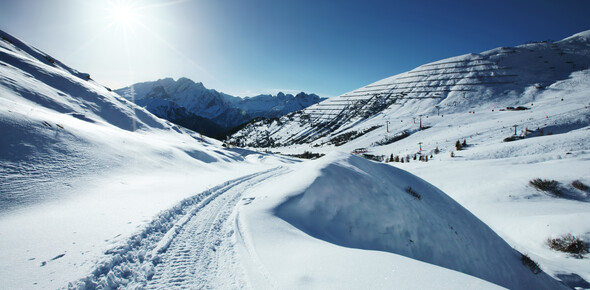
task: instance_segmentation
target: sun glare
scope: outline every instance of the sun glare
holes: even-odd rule
[[[124,28],[131,28],[137,21],[138,16],[136,11],[137,9],[132,2],[128,1],[117,1],[112,3],[110,9],[110,17],[115,24]]]

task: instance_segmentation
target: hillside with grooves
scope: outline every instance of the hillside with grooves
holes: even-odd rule
[[[375,129],[375,126],[358,128],[359,124],[380,115],[394,116],[398,118],[427,116],[475,111],[479,108],[501,108],[533,103],[537,94],[556,82],[567,78],[574,72],[590,68],[590,31],[585,31],[557,42],[536,42],[513,47],[501,47],[477,54],[469,54],[450,58],[420,66],[410,71],[384,79],[336,97],[331,98],[300,111],[286,115],[277,120],[265,120],[251,124],[232,136],[231,142],[238,146],[261,147],[277,147],[308,143],[323,144],[339,144]]]

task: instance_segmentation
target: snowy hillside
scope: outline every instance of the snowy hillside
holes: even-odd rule
[[[487,98],[481,103],[450,91],[445,99],[400,97],[390,106],[373,96],[357,111],[349,105],[333,120],[329,114],[317,116],[332,120],[319,127],[301,121],[319,106],[281,118],[281,122],[267,121],[270,127],[247,127],[251,134],[259,133],[258,142],[272,142],[282,135],[315,142],[272,149],[292,154],[310,150],[330,154],[317,160],[306,161],[239,148],[232,148],[161,119],[46,54],[0,31],[0,210],[0,289],[141,289],[145,288],[364,289],[561,289],[567,286],[590,288],[590,263],[585,252],[575,256],[549,248],[547,240],[569,234],[590,241],[590,200],[588,163],[590,159],[589,70],[580,70],[587,56],[587,32],[554,44],[576,63],[559,67],[559,72],[537,79],[495,85],[513,88],[504,94],[466,95]],[[406,161],[383,164],[349,155],[349,151],[363,146],[374,159],[395,154]],[[544,51],[543,57],[563,57],[549,43],[514,48],[522,54]],[[528,182],[534,178],[555,179],[551,192],[537,190]],[[430,101],[445,105],[438,116],[433,113]],[[419,112],[432,112],[420,121],[411,119]],[[467,142],[459,152],[454,146],[458,138]],[[413,156],[430,156],[429,162],[414,161]],[[526,75],[513,58],[513,71]],[[527,110],[505,108],[509,106],[527,106]],[[183,79],[187,87],[199,85]]]
[[[175,81],[169,77],[152,82],[138,83],[128,87],[116,90],[121,95],[159,116],[175,122],[181,118],[191,117],[204,118],[217,125],[221,129],[208,126],[204,128],[218,134],[224,131],[259,117],[270,118],[276,118],[291,112],[297,111],[319,102],[321,98],[313,94],[300,93],[295,96],[281,93],[275,96],[269,95],[261,95],[243,98],[235,97],[213,90],[205,88],[202,83],[196,83],[186,78],[181,78]],[[179,108],[183,108],[187,111],[182,117],[173,111]]]
[[[344,134],[356,136],[374,127],[364,125],[372,119],[381,118],[380,126],[386,126],[384,117],[395,119],[435,116],[442,114],[463,113],[520,106],[528,106],[551,85],[558,81],[567,79],[572,73],[590,68],[590,47],[589,32],[584,32],[554,43],[541,42],[512,47],[502,47],[477,54],[468,54],[423,65],[410,71],[381,80],[340,96],[331,98],[297,113],[290,114],[277,121],[262,121],[251,125],[233,135],[233,142],[242,146],[264,147],[269,145],[279,147],[313,142],[317,144],[337,144],[351,137]],[[264,140],[256,139],[267,132],[269,136]],[[393,125],[402,129],[409,129],[410,125],[406,126]]]
[[[570,235],[582,239],[587,246],[590,239],[590,224],[581,221],[590,219],[590,193],[585,186],[590,184],[590,78],[590,32],[586,31],[554,43],[533,43],[511,48],[499,48],[482,53],[462,56],[425,65],[406,73],[383,80],[342,96],[329,99],[298,113],[288,115],[275,122],[260,122],[234,134],[233,143],[254,146],[274,145],[272,151],[293,154],[309,151],[314,153],[351,152],[357,149],[367,157],[383,161],[395,161],[387,164],[409,171],[439,188],[474,214],[517,250],[530,256],[544,271],[574,287],[590,288],[590,263],[587,257],[582,259],[550,248],[548,241]],[[537,190],[531,183],[536,179],[551,181],[555,184],[555,191]],[[458,150],[457,141],[467,144]]]
[[[285,192],[288,197],[282,200],[275,198],[258,202],[254,194],[251,207],[261,207],[274,206],[273,213],[314,238],[295,233],[285,232],[283,239],[300,239],[308,243],[318,243],[317,239],[344,247],[363,256],[358,249],[384,251],[471,275],[510,289],[556,289],[565,288],[543,273],[535,274],[521,262],[521,256],[482,222],[438,189],[405,171],[389,166],[368,161],[362,158],[341,153],[329,155],[300,170],[297,189],[286,188],[278,192]],[[271,228],[280,222],[260,216],[258,221],[246,213],[245,224],[261,232],[265,226]],[[315,257],[308,258],[313,268],[334,267],[330,262],[321,261],[328,255],[314,252]],[[318,286],[330,280],[318,273],[307,278],[310,284]],[[282,247],[278,246],[267,249],[261,246],[266,258],[278,253]],[[272,241],[261,241],[254,237],[254,245],[275,243],[279,245],[295,244]],[[342,280],[342,285],[353,288],[363,288],[362,284],[355,286],[354,282]],[[304,245],[296,246],[294,256],[303,254]],[[306,270],[294,270],[292,283],[297,283],[295,277]],[[297,288],[304,284],[291,284],[279,288]],[[302,175],[302,171],[308,171],[309,179]],[[393,262],[395,268],[403,268],[401,264]],[[393,280],[391,286],[378,288],[396,288]],[[376,284],[384,283],[385,275]]]
[[[123,241],[160,211],[168,208],[183,199],[218,183],[271,166],[262,164],[266,158],[258,159],[245,151],[241,154],[222,149],[220,143],[174,125],[153,115],[92,80],[88,74],[81,73],[0,30],[0,131],[3,136],[0,141],[0,246],[3,250],[0,256],[0,288],[57,288],[86,275],[94,266],[93,262],[116,244]]]

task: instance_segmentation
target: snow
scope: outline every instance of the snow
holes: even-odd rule
[[[587,95],[590,90],[590,53],[586,36],[588,32],[581,33],[556,43],[535,43],[509,48],[499,48],[477,54],[469,54],[424,65],[411,71],[379,81],[339,97],[329,99],[294,115],[282,118],[280,122],[254,124],[237,133],[232,140],[239,144],[257,145],[256,138],[268,131],[275,145],[273,151],[291,154],[306,151],[325,153],[336,151],[351,152],[357,148],[368,148],[370,154],[377,156],[433,155],[429,162],[388,163],[409,171],[439,188],[489,226],[512,247],[539,263],[542,269],[554,278],[567,282],[569,286],[590,287],[589,262],[550,249],[545,241],[570,233],[581,238],[587,243],[590,239],[590,226],[582,221],[587,220],[589,193],[575,189],[570,185],[575,179],[590,185],[588,162],[590,158],[590,100]],[[560,198],[536,190],[528,184],[534,178],[554,179],[560,183],[564,195]],[[393,89],[395,102],[373,112],[369,109],[380,100],[375,95],[382,92],[377,85],[407,90],[405,97]],[[340,146],[333,145],[332,138],[365,131],[377,128]],[[398,135],[404,131],[412,133],[408,137],[390,144],[379,146],[376,142]],[[501,83],[460,86],[489,76]],[[429,98],[435,93],[419,92],[417,85],[425,86],[419,90],[433,91],[435,87],[441,90],[439,98]],[[468,145],[463,151],[455,151],[456,140],[466,140]],[[517,125],[517,135],[525,138],[510,142],[502,142],[515,133],[513,125]],[[504,110],[508,107],[524,106],[529,110],[519,111]],[[419,114],[424,126],[430,128],[419,130]],[[470,90],[442,92],[442,89],[460,90],[466,88]],[[536,132],[525,135],[525,129]],[[440,149],[440,154],[434,154],[435,148]],[[537,129],[543,129],[542,136]]]
[[[167,115],[166,110],[172,108],[181,107],[198,116],[208,118],[227,130],[250,121],[255,118],[273,118],[302,109],[323,100],[315,94],[306,94],[302,92],[294,96],[290,94],[279,93],[275,96],[269,95],[259,95],[252,97],[241,98],[222,93],[212,89],[206,89],[202,83],[196,83],[186,78],[180,78],[176,81],[171,78],[166,78],[155,81],[139,83],[115,90],[127,99],[147,108],[151,112],[160,116],[175,117]]]
[[[105,251],[123,243],[160,213],[182,200],[223,182],[290,161],[286,159],[267,160],[270,156],[257,154],[256,158],[221,148],[220,142],[199,136],[158,118],[90,80],[81,78],[72,69],[47,62],[43,54],[3,32],[0,45],[0,130],[4,136],[0,141],[0,184],[0,246],[5,250],[0,255],[0,277],[4,288],[58,288],[87,275],[103,257]]]
[[[373,163],[362,158],[346,154],[343,160],[331,160],[331,156],[325,158],[328,162],[314,181],[304,192],[289,199],[275,209],[277,215],[312,236],[340,246],[390,252],[472,275],[508,288],[553,289],[560,287],[547,277],[536,276],[520,262],[520,255],[478,219],[435,187],[404,171],[390,166]],[[414,197],[406,191],[410,189],[418,194]]]
[[[417,79],[434,83],[436,74],[458,77],[478,75],[477,64],[513,81],[500,88],[483,85],[466,94],[451,92],[440,99],[406,99],[401,105],[381,106],[380,102],[368,103],[377,113],[367,116],[356,115],[335,126],[310,126],[301,113],[286,116],[283,123],[271,122],[268,127],[252,127],[244,134],[256,139],[267,130],[278,140],[301,140],[271,150],[287,153],[320,152],[329,154],[317,160],[304,161],[242,148],[223,148],[220,143],[162,120],[80,73],[4,32],[0,32],[0,179],[0,276],[3,288],[224,288],[459,289],[560,289],[566,285],[587,287],[590,275],[588,259],[579,259],[549,249],[545,239],[570,233],[590,241],[590,224],[581,222],[590,218],[590,196],[568,185],[575,179],[589,185],[589,111],[590,71],[580,68],[587,59],[583,34],[556,44],[541,43],[468,55],[429,64],[375,84],[399,83],[412,74],[425,74]],[[372,155],[414,155],[420,141],[425,154],[441,149],[429,162],[379,164],[348,154],[356,148],[367,147]],[[549,62],[560,59],[558,47],[578,66],[561,60],[555,71],[536,79],[526,70],[544,67],[544,61],[522,68],[540,55]],[[566,199],[532,189],[527,182],[536,177],[559,180]],[[346,132],[361,131],[377,128],[339,147],[329,144],[329,138]],[[515,123],[519,130],[542,128],[546,134],[533,133],[515,142],[501,142],[513,133]],[[534,274],[520,262],[521,252],[538,262],[544,273]],[[412,134],[389,145],[375,146],[375,142],[406,130]],[[420,130],[412,118],[420,113],[429,129]],[[523,111],[498,111],[504,107],[522,105],[531,109]],[[457,139],[468,141],[465,150],[455,151],[454,144]],[[514,73],[502,72],[502,67],[510,65]],[[437,116],[433,105],[441,105],[441,116]],[[449,88],[460,88],[451,80],[446,80]],[[458,72],[457,64],[472,72]],[[420,199],[407,191],[410,186]],[[496,65],[484,64],[491,59]]]

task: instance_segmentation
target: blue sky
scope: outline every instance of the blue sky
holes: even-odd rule
[[[411,69],[428,62],[472,52],[476,53],[501,46],[514,46],[529,41],[558,40],[590,28],[590,0],[536,1],[409,1],[239,0],[129,0],[0,0],[0,28],[48,53],[76,69],[90,73],[94,79],[110,87],[117,88],[137,82],[154,80],[166,77],[186,77],[202,82],[209,88],[239,96],[252,96],[260,93],[293,92],[306,91],[325,96],[335,96],[373,82]]]

